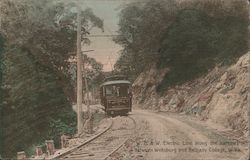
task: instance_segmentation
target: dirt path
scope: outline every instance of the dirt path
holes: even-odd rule
[[[141,129],[141,136],[136,143],[138,147],[132,154],[139,154],[135,152],[138,152],[144,157],[140,159],[155,160],[237,160],[244,156],[244,153],[246,153],[248,145],[240,143],[227,137],[221,136],[212,130],[210,132],[209,128],[203,129],[204,127],[198,125],[198,124],[191,121],[179,120],[177,116],[172,116],[148,112],[146,111],[137,110],[132,113],[132,116],[137,118],[138,125],[143,122],[147,127]]]

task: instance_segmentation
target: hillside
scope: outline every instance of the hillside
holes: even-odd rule
[[[164,77],[168,73],[168,69],[156,69],[157,67],[153,65],[140,74],[133,84],[134,94],[134,104],[140,107],[140,108],[183,113],[198,117],[202,120],[209,121],[223,125],[225,127],[236,130],[247,136],[249,133],[249,93],[250,89],[249,74],[250,52],[248,52],[238,59],[237,63],[227,67],[223,66],[224,67],[217,66],[205,75],[180,85],[176,85],[165,90],[161,95],[156,92],[156,87],[160,84]]]

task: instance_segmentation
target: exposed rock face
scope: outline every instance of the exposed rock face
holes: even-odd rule
[[[207,75],[181,85],[170,88],[160,97],[156,92],[156,88],[160,83],[167,72],[167,69],[157,70],[155,66],[153,66],[148,70],[142,73],[137,79],[133,85],[134,89],[134,104],[140,104],[144,108],[154,109],[168,111],[181,112],[197,116],[204,120],[209,120],[223,125],[227,127],[241,131],[248,136],[249,128],[248,124],[250,115],[249,111],[250,105],[249,99],[250,83],[250,52],[248,52],[239,59],[237,63],[229,67],[216,67],[207,74]]]
[[[216,122],[221,123],[228,127],[232,127],[234,129],[241,130],[245,133],[249,132],[249,124],[248,126],[249,118],[249,109],[250,105],[249,101],[250,81],[249,65],[250,61],[250,51],[249,53],[240,58],[238,62],[234,65],[227,69],[227,70],[221,77],[219,81],[215,86],[214,93],[210,102],[207,106],[208,118]]]
[[[163,79],[168,70],[169,69],[165,69],[157,70],[157,69],[155,64],[154,64],[150,66],[149,67],[145,72],[141,73],[139,77],[137,78],[133,84],[133,91],[135,96],[134,97],[134,101],[137,105],[140,104],[146,104],[145,107],[150,108],[156,108],[158,105],[159,101],[159,97],[156,93],[155,91],[157,86]]]

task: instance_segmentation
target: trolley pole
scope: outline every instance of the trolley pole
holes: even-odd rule
[[[82,118],[82,91],[83,93],[82,86],[82,62],[81,45],[81,24],[80,9],[81,8],[77,7],[78,12],[77,15],[77,135],[79,136],[81,134],[83,125]]]

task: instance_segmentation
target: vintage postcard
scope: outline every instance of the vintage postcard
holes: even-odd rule
[[[250,123],[250,6],[249,0],[0,0],[0,160],[159,160],[250,160],[250,135],[249,131]]]

